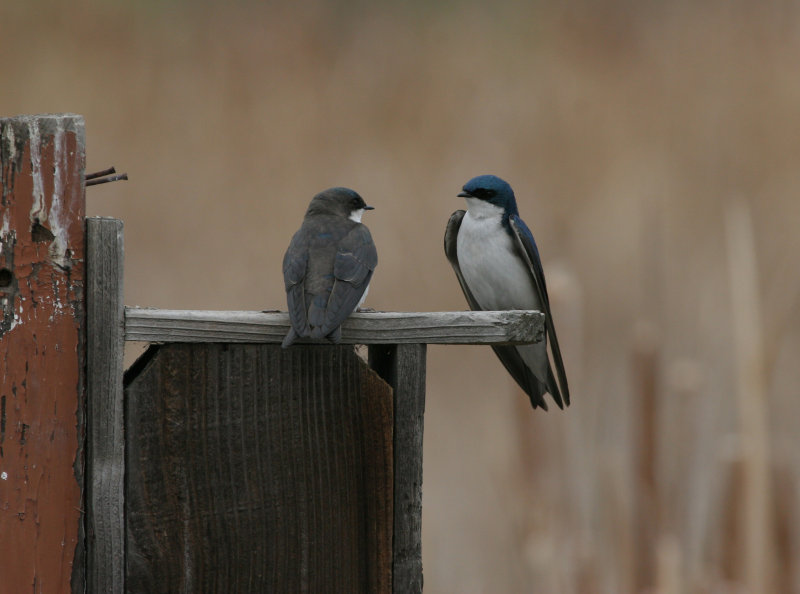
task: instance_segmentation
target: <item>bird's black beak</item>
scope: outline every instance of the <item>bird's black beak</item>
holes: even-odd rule
[[[470,197],[474,197],[471,193],[465,190],[462,191],[456,196],[465,198]]]
[[[371,206],[364,206],[363,209],[366,210],[372,210],[376,208],[372,206]]]

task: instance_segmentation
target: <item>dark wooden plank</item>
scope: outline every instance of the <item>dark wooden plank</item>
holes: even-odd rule
[[[541,341],[544,336],[544,315],[537,311],[520,310],[514,311],[395,312],[355,312],[343,324],[342,344],[527,344]],[[288,331],[289,321],[287,312],[171,310],[128,307],[126,311],[126,340],[150,342],[213,342],[280,343]]]
[[[0,219],[0,393],[0,587],[5,592],[62,592],[83,590],[82,524],[84,355],[84,168],[85,142],[83,118],[72,115],[43,115],[0,119],[0,173],[2,180]]]
[[[126,470],[127,587],[132,592],[387,592],[391,591],[392,490],[392,390],[355,355],[351,346],[297,346],[284,350],[276,345],[229,345],[212,343],[154,346],[126,377]]]
[[[124,508],[123,504],[124,466],[123,399],[122,391],[124,335],[123,275],[123,226],[121,220],[90,218],[87,222],[87,462],[86,470],[87,588],[90,593],[107,594],[124,592]]]
[[[393,592],[400,594],[422,592],[423,582],[421,544],[422,490],[422,455],[424,420],[426,364],[426,344],[408,344],[404,345],[370,345],[369,350],[370,365],[392,386],[394,394],[394,507],[393,572]]]

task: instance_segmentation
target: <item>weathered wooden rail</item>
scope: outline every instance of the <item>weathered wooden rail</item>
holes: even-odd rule
[[[459,311],[455,312],[355,312],[343,325],[342,344],[523,344],[540,341],[544,331],[544,314],[534,311]],[[280,343],[289,329],[289,318],[286,312],[168,310],[147,308],[127,307],[125,311],[125,340],[151,342],[225,342],[248,343]]]
[[[123,297],[123,222],[105,218],[83,218],[83,120],[78,116],[37,116],[0,121],[0,158],[3,176],[3,219],[0,234],[0,294],[5,313],[0,338],[6,368],[0,390],[0,590],[117,592],[272,591],[420,592],[422,588],[421,536],[422,446],[427,344],[521,344],[542,340],[544,315],[536,312],[355,313],[344,323],[342,345],[298,344],[284,351],[279,345],[288,329],[288,315],[280,312],[187,311],[124,307]],[[123,370],[124,341],[144,341],[152,344],[129,370]],[[355,354],[353,344],[368,345],[368,365]],[[37,154],[55,161],[31,167]],[[50,323],[39,323],[48,311]]]

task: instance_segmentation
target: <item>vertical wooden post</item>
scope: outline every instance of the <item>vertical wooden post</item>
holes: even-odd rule
[[[426,362],[427,344],[400,344],[396,345],[369,345],[369,361],[371,366],[394,389],[394,519],[393,542],[393,593],[421,593],[423,584],[421,545],[422,485],[422,454],[424,419]]]
[[[2,178],[2,211],[0,215],[0,366],[0,578],[4,592],[60,592],[83,591],[81,510],[84,365],[84,179],[85,142],[83,118],[73,115],[44,115],[0,119],[0,167]]]
[[[121,220],[90,218],[87,222],[87,407],[87,466],[86,470],[87,588],[89,593],[113,594],[125,592],[124,477],[123,390],[124,314],[123,289],[123,226]]]

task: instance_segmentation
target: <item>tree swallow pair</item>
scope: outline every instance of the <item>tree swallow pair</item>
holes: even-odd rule
[[[341,324],[364,301],[377,261],[377,252],[369,231],[360,221],[365,210],[372,210],[358,193],[348,188],[336,187],[324,191],[313,197],[304,217],[303,223],[292,239],[283,260],[283,270],[291,327],[282,344],[283,348],[290,346],[298,338],[326,339],[335,344],[341,340]]]
[[[445,253],[453,268],[470,307],[474,310],[539,310],[545,314],[546,333],[543,342],[530,345],[492,347],[496,354],[513,378],[528,395],[533,406],[548,409],[543,396],[547,391],[561,409],[570,403],[568,385],[551,313],[544,275],[537,247],[532,234],[519,215],[513,190],[507,182],[493,175],[482,175],[469,180],[458,195],[466,199],[468,211],[458,210],[452,215],[447,226],[444,241]],[[556,374],[550,363],[547,350],[548,339]]]

